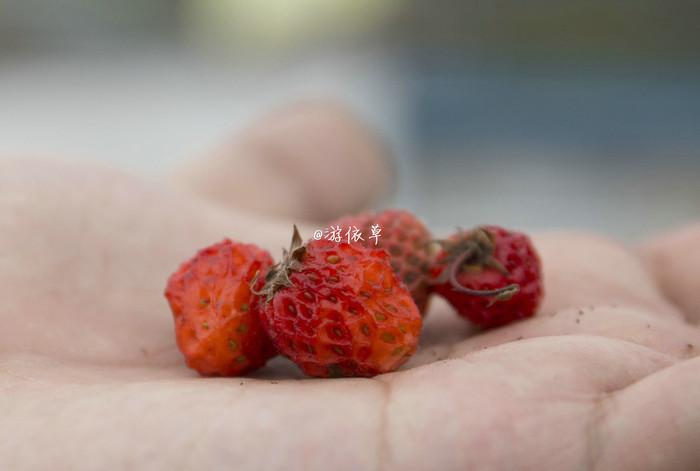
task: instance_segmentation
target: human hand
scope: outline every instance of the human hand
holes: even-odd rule
[[[212,469],[323,470],[602,469],[692,469],[700,460],[700,330],[694,326],[700,319],[700,225],[662,237],[637,248],[628,248],[599,237],[570,233],[534,236],[543,260],[546,299],[537,317],[486,333],[472,329],[437,298],[427,316],[419,352],[400,371],[368,379],[305,379],[289,361],[279,358],[247,378],[200,378],[186,367],[176,347],[170,314],[162,293],[167,276],[198,248],[226,237],[259,243],[277,255],[289,236],[291,217],[324,218],[360,207],[368,193],[357,187],[373,175],[385,181],[378,146],[362,143],[363,135],[341,119],[335,131],[324,128],[333,119],[302,119],[298,109],[241,137],[227,149],[178,174],[178,182],[203,196],[143,182],[114,172],[77,164],[0,161],[0,383],[0,469]],[[335,162],[321,180],[304,180],[303,191],[281,171],[274,174],[275,186],[268,192],[256,192],[254,204],[244,200],[279,163],[279,154],[307,169],[323,157]],[[241,158],[263,159],[253,178],[244,173]],[[300,144],[316,135],[328,140],[323,152]],[[356,174],[348,174],[348,163],[360,153],[365,156]],[[344,176],[344,194],[328,182],[337,174]],[[327,152],[352,145],[355,150],[339,157]],[[243,204],[258,215],[235,209]],[[346,137],[331,140],[334,131]]]

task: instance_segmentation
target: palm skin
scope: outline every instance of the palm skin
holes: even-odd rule
[[[202,469],[323,470],[608,469],[694,469],[700,461],[700,329],[694,326],[700,316],[700,227],[685,229],[632,250],[598,237],[574,234],[552,234],[533,237],[543,259],[546,299],[537,317],[489,332],[476,332],[440,301],[434,299],[423,332],[421,349],[401,371],[368,379],[305,380],[294,366],[282,358],[246,378],[201,378],[186,368],[175,345],[171,318],[162,294],[166,277],[199,247],[227,237],[256,242],[277,256],[287,241],[290,223],[281,217],[269,219],[222,207],[181,191],[152,185],[109,171],[79,165],[0,161],[0,322],[0,469]]]

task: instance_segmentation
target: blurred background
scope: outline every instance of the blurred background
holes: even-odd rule
[[[494,221],[526,230],[571,227],[595,230],[629,240],[700,217],[700,8],[698,0],[499,0],[488,2],[467,0],[101,0],[0,0],[0,153],[92,159],[151,178],[220,141],[276,105],[305,98],[334,98],[346,103],[387,139],[397,156],[400,189],[388,204],[410,207],[431,224],[448,227]]]

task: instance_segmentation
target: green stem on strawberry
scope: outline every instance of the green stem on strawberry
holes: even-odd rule
[[[509,299],[518,292],[520,288],[518,284],[510,284],[504,287],[490,290],[476,290],[464,287],[459,282],[457,277],[464,262],[472,255],[472,251],[465,251],[457,258],[450,268],[449,273],[449,279],[453,290],[474,296],[487,297],[493,297],[495,301],[503,301]]]
[[[489,290],[477,290],[468,288],[459,283],[458,276],[465,262],[470,261],[470,265],[493,268],[505,276],[509,275],[508,271],[493,255],[494,248],[492,238],[488,231],[483,228],[475,228],[468,239],[464,241],[456,247],[446,249],[453,261],[437,280],[433,280],[432,284],[439,284],[449,281],[453,290],[474,296],[487,297],[493,297],[493,302],[504,301],[509,299],[519,291],[520,285],[513,283],[501,288]]]
[[[251,292],[256,295],[265,297],[265,302],[269,303],[277,291],[283,288],[293,286],[289,276],[290,272],[299,269],[301,260],[306,250],[297,227],[295,224],[289,250],[283,248],[283,253],[282,260],[270,268],[266,276],[264,285],[260,290],[256,290],[255,287],[259,273],[256,273],[250,284]]]

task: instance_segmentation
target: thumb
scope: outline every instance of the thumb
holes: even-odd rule
[[[366,208],[391,189],[393,172],[386,149],[375,135],[344,107],[326,102],[305,102],[289,106],[272,113],[212,151],[189,163],[175,172],[174,178],[182,187],[227,207],[251,210],[258,213],[309,220],[322,221]]]

